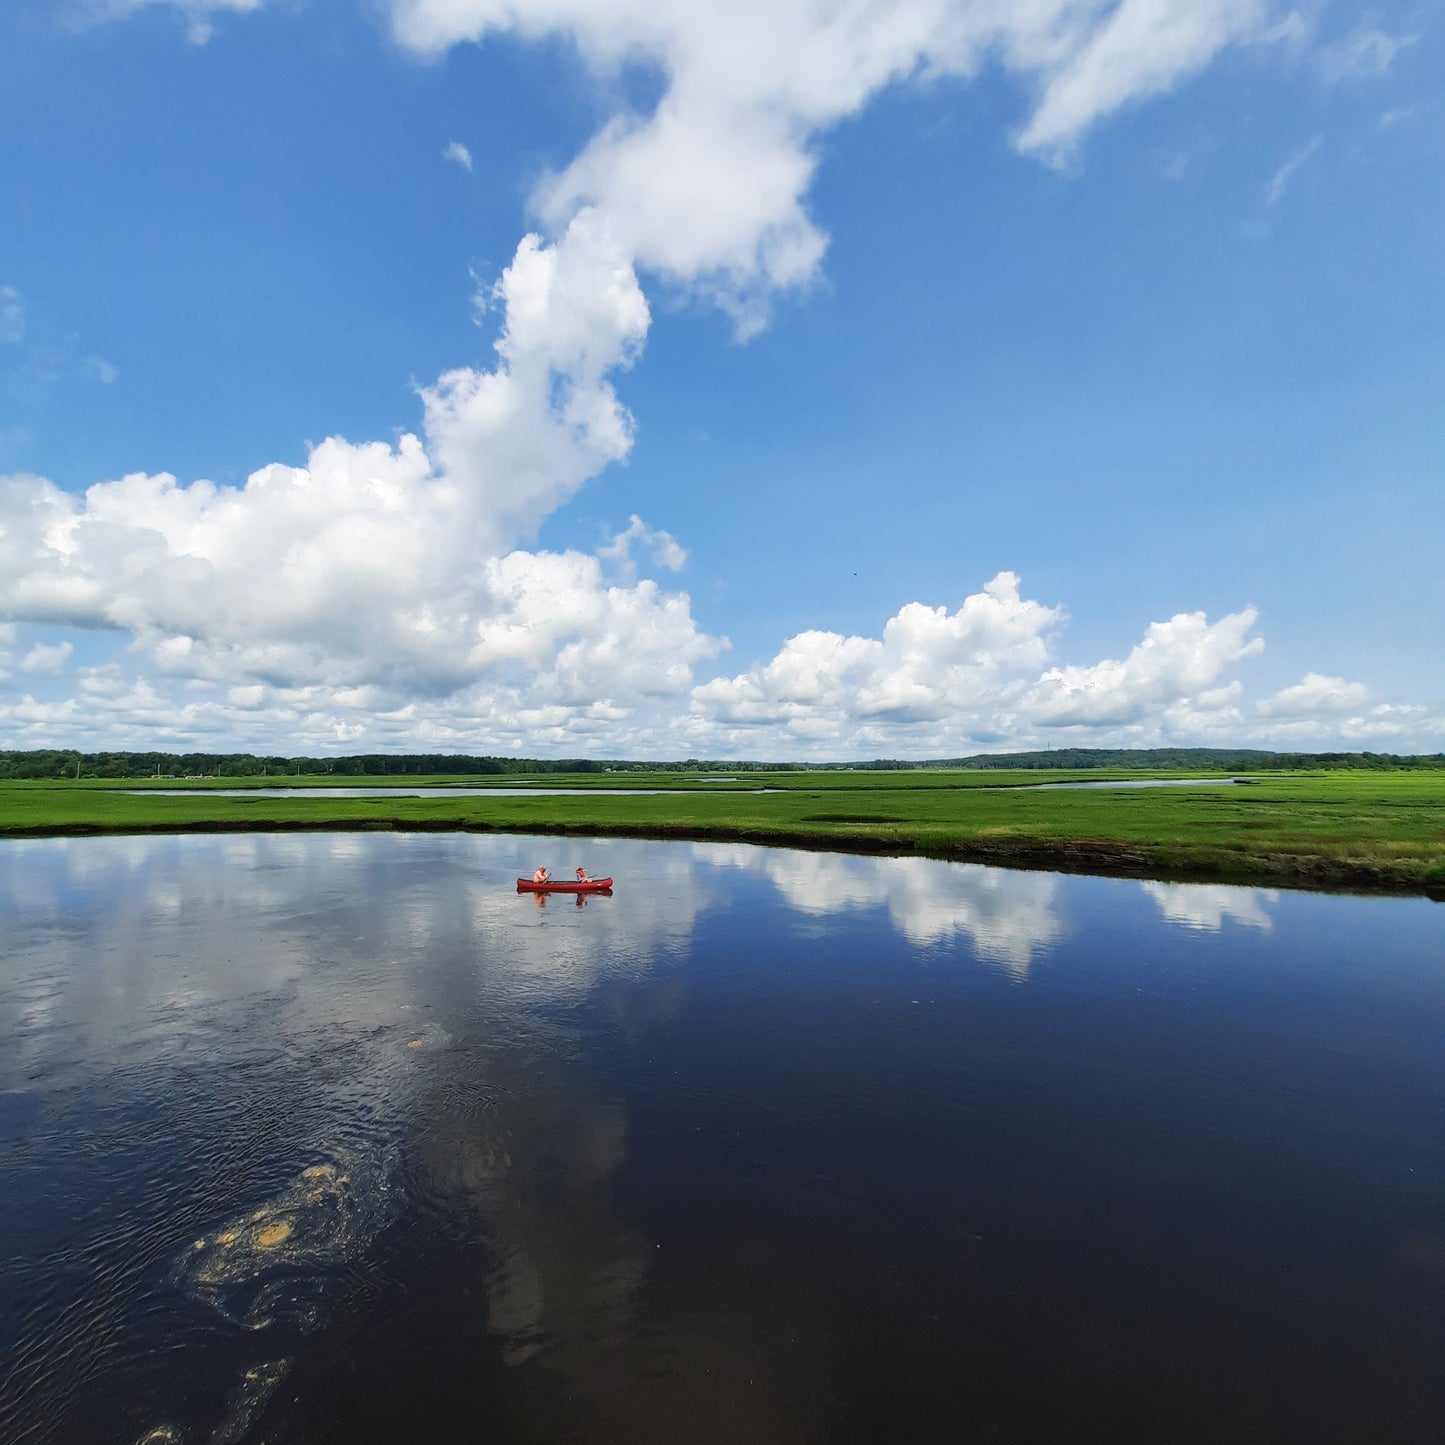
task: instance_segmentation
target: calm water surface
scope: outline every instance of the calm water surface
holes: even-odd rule
[[[282,798],[295,799],[337,798],[579,796],[656,796],[710,791],[706,788],[666,789],[590,787],[586,788],[551,787],[535,785],[509,787],[423,786],[341,786],[299,785],[295,787],[219,789],[181,788],[116,789],[130,796],[174,797]],[[1200,779],[1097,780],[997,785],[973,785],[990,791],[1008,787],[1011,791],[1069,789],[1236,786],[1238,780],[1230,778]],[[722,791],[760,795],[787,791],[769,786],[748,789],[732,788]],[[716,784],[737,782],[736,778],[700,778],[698,782]]]
[[[228,1444],[423,1441],[1438,1441],[1445,1421],[1445,909],[1435,904],[1106,880],[730,846],[387,833],[38,841],[0,843],[0,1441]],[[541,861],[617,878],[612,899],[517,896],[512,880]]]
[[[1232,778],[1185,779],[1175,778],[1157,779],[1099,780],[1081,780],[1025,784],[1020,786],[1028,790],[1110,789],[1119,788],[1191,787],[1236,786],[1239,780]]]
[[[430,798],[456,797],[635,796],[659,796],[669,793],[710,791],[698,788],[678,790],[618,788],[579,788],[532,786],[523,787],[407,786],[356,787],[299,785],[294,787],[229,789],[159,788],[113,790],[132,796],[175,797],[278,798],[309,800],[332,798],[388,798],[407,797]],[[767,788],[729,789],[720,791],[762,794],[781,790]],[[718,779],[710,781],[724,782],[733,780]]]

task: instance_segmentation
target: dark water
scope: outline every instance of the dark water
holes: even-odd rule
[[[341,834],[6,842],[0,854],[0,1441],[39,1442],[886,1441],[1436,1441],[1445,1425],[1445,911],[1429,903],[1149,884],[737,847],[465,836]],[[512,879],[540,861],[617,877],[612,899],[518,897]]]

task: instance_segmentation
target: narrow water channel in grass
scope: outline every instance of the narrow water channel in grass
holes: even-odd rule
[[[298,785],[274,788],[154,788],[113,790],[131,796],[174,797],[215,797],[261,799],[322,800],[342,798],[396,798],[610,796],[660,796],[675,793],[719,792],[758,794],[779,791],[771,788],[739,789],[702,788],[672,789],[530,786],[526,787],[408,786],[349,786]]]
[[[394,798],[601,796],[657,796],[718,792],[749,795],[780,793],[788,790],[766,786],[751,788],[690,787],[673,789],[592,787],[512,786],[421,785],[339,786],[301,784],[282,787],[212,788],[121,788],[113,790],[131,796],[314,800],[345,798]],[[1005,788],[1014,791],[1131,788],[1236,786],[1240,780],[1232,778],[1166,778],[1162,779],[1084,780],[1039,783],[969,784],[969,790],[994,791]],[[730,778],[702,778],[699,783],[718,784],[737,782]]]
[[[19,1442],[316,1442],[1435,1441],[1445,1414],[1445,907],[1427,902],[1095,879],[925,861],[624,840],[348,833],[35,840],[0,845],[0,1441]],[[612,898],[519,897],[513,879],[542,863],[616,878]]]

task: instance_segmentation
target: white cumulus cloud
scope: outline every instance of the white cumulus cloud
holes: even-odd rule
[[[1263,716],[1290,718],[1313,717],[1323,714],[1341,714],[1364,707],[1372,701],[1372,693],[1366,685],[1310,672],[1302,681],[1284,689],[1258,704],[1258,710]]]
[[[1066,620],[1065,609],[1022,597],[1018,576],[1005,571],[953,611],[911,602],[886,622],[878,639],[809,630],[788,640],[768,663],[734,676],[701,683],[692,690],[692,719],[699,733],[726,738],[727,752],[796,755],[808,745],[820,756],[941,756],[991,748],[1043,746],[1067,732],[1070,742],[1149,744],[1184,741],[1239,741],[1242,683],[1226,674],[1262,649],[1262,639],[1251,635],[1257,614],[1249,608],[1211,623],[1203,613],[1183,614],[1153,625],[1127,656],[1086,665],[1051,665],[1054,640]]]
[[[198,699],[186,714],[194,727],[231,726],[225,708],[266,709],[314,734],[322,716],[343,719],[360,701],[376,711],[376,725],[464,740],[501,709],[540,721],[553,738],[624,719],[649,700],[687,691],[695,663],[722,645],[698,631],[687,596],[635,578],[624,553],[634,541],[654,546],[665,563],[681,553],[671,538],[634,518],[620,553],[616,543],[599,555],[531,553],[517,547],[576,488],[631,447],[632,425],[607,376],[630,363],[648,328],[649,312],[632,269],[592,212],[582,212],[554,244],[529,235],[493,289],[504,316],[492,370],[457,369],[423,391],[426,436],[360,445],[334,437],[313,448],[304,467],[264,466],[238,488],[139,473],[95,485],[79,497],[35,476],[0,479],[0,618],[128,634],[158,675],[229,690],[226,703]],[[125,704],[143,721],[153,699],[132,691]]]
[[[170,477],[134,476],[93,487],[80,499],[32,477],[0,481],[0,614],[25,621],[127,633],[160,674],[221,685],[259,682],[288,696],[307,689],[331,690],[339,699],[370,695],[378,706],[416,694],[434,698],[459,694],[485,679],[506,679],[514,691],[574,707],[608,699],[623,704],[688,688],[692,664],[718,647],[696,628],[686,593],[666,593],[651,581],[610,581],[602,558],[575,553],[478,552],[471,538],[487,529],[461,487],[432,473],[420,441],[406,436],[395,450],[328,440],[313,451],[305,468],[267,467],[236,489],[199,482],[183,488]]]
[[[1134,724],[1155,711],[1188,701],[1220,702],[1213,690],[1225,669],[1264,650],[1263,638],[1248,636],[1258,615],[1251,606],[1211,624],[1204,613],[1180,613],[1165,623],[1150,623],[1142,642],[1124,659],[1108,659],[1086,667],[1049,668],[1022,701],[1027,715],[1044,728]]]
[[[429,442],[438,465],[470,502],[474,516],[495,534],[530,531],[592,475],[628,454],[633,440],[632,418],[617,397],[607,374],[634,363],[650,324],[649,309],[631,265],[595,212],[583,211],[554,245],[532,235],[525,237],[491,296],[505,311],[504,329],[496,347],[501,363],[491,371],[456,368],[422,391]],[[473,543],[485,548],[496,538],[471,532]]]
[[[693,690],[693,715],[730,725],[773,725],[796,738],[843,740],[866,724],[941,724],[955,732],[977,720],[992,731],[994,711],[1018,692],[1018,678],[1038,668],[1048,657],[1047,633],[1063,618],[1062,610],[1020,597],[1018,576],[1004,571],[953,611],[912,602],[887,621],[879,640],[812,630],[791,637],[768,664],[745,673],[701,685]]]
[[[673,571],[679,571],[686,565],[688,553],[669,532],[650,528],[638,515],[632,514],[626,529],[616,534],[606,545],[599,549],[598,555],[608,559],[630,574],[635,568],[632,549],[639,547],[649,552],[657,564]]]
[[[26,654],[20,664],[23,671],[35,673],[56,673],[61,670],[73,651],[72,643],[63,641],[57,644],[36,644]]]
[[[1108,659],[1087,667],[1073,666],[1051,669],[1034,684],[1023,701],[1023,709],[1037,725],[1052,727],[1133,725],[1158,710],[1189,701],[1208,698],[1226,668],[1263,650],[1263,640],[1249,636],[1258,615],[1251,607],[1210,624],[1204,613],[1179,614],[1168,621],[1150,624],[1143,641],[1122,660]]]
[[[1255,703],[1249,733],[1265,744],[1286,748],[1359,747],[1437,751],[1445,734],[1445,716],[1425,705],[1393,702],[1381,699],[1366,684],[1310,672],[1301,681]]]

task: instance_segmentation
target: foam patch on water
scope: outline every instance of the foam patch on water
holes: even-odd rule
[[[178,1265],[178,1283],[227,1319],[247,1330],[260,1331],[279,1323],[310,1333],[325,1324],[327,1296],[340,1286],[343,1267],[367,1247],[385,1221],[389,1209],[388,1169],[358,1162],[348,1151],[338,1149],[322,1162],[304,1168],[280,1194],[255,1209],[226,1221],[213,1233],[196,1239]],[[242,1445],[292,1368],[290,1357],[263,1360],[246,1367],[229,1399],[223,1419],[207,1437],[207,1445]],[[184,1445],[186,1435],[174,1425],[159,1425],[140,1437],[136,1445]]]
[[[291,1362],[288,1358],[256,1363],[246,1368],[228,1400],[225,1414],[219,1425],[206,1437],[206,1445],[243,1445],[273,1396],[290,1373]],[[148,1431],[137,1440],[136,1445],[185,1445],[186,1435],[178,1426],[163,1424]]]
[[[404,1033],[405,1046],[410,1053],[438,1053],[448,1051],[456,1046],[455,1041],[450,1033],[434,1023],[427,1022],[414,1025]]]
[[[230,1401],[226,1417],[209,1438],[208,1445],[240,1445],[290,1371],[291,1361],[283,1359],[258,1363],[247,1368]]]
[[[385,1216],[386,1183],[379,1171],[359,1170],[349,1154],[338,1151],[328,1161],[305,1168],[281,1194],[250,1212],[224,1223],[215,1233],[196,1240],[181,1263],[182,1284],[227,1319],[255,1331],[281,1320],[309,1332],[323,1323],[325,1298],[334,1286],[339,1268],[365,1248]]]

